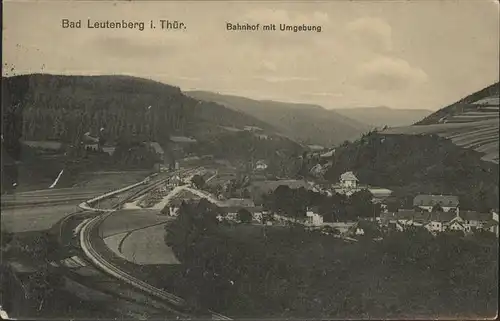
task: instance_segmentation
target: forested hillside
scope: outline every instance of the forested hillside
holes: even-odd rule
[[[218,142],[227,148],[223,153],[218,145],[210,144],[192,152],[197,153],[214,154],[229,157],[236,156],[238,148],[246,145],[247,136],[242,136],[237,140],[226,139],[226,135],[234,130],[244,130],[245,126],[255,126],[262,129],[259,133],[267,137],[281,137],[280,141],[259,141],[259,148],[276,151],[289,144],[298,145],[283,137],[270,125],[245,114],[211,102],[204,102],[185,96],[179,88],[150,80],[126,76],[64,76],[39,74],[2,78],[2,151],[7,155],[2,157],[2,192],[7,188],[45,188],[51,184],[63,168],[65,172],[60,182],[68,181],[69,187],[79,171],[137,168],[150,169],[157,160],[150,149],[145,147],[143,142],[156,141],[168,151],[170,136],[191,136],[203,143],[222,137]],[[104,142],[116,147],[113,157],[105,153],[87,153],[81,144],[89,135],[104,138]],[[62,143],[63,149],[49,152],[25,145],[22,141],[54,141]]]
[[[411,198],[419,193],[430,194],[454,194],[460,197],[461,208],[465,209],[486,210],[498,207],[499,198],[498,189],[498,165],[481,160],[481,153],[461,148],[455,145],[449,140],[433,135],[385,135],[381,132],[368,134],[358,141],[343,146],[337,149],[332,159],[332,165],[326,174],[327,178],[334,182],[338,181],[340,175],[347,171],[354,171],[361,183],[388,188],[394,190],[396,196]]]
[[[240,127],[247,125],[259,126],[264,129],[273,130],[271,126],[250,116],[234,111],[213,103],[206,103],[184,96],[179,88],[149,80],[125,76],[62,76],[35,74],[3,78],[2,86],[2,129],[7,149],[13,151],[19,139],[28,140],[55,140],[71,143],[79,141],[85,132],[97,133],[103,127],[109,139],[114,141],[125,136],[133,135],[161,142],[167,141],[170,134],[183,135],[201,135],[198,129],[200,125],[214,127],[218,125]]]

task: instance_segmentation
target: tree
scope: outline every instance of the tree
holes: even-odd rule
[[[240,222],[245,223],[250,223],[252,220],[252,215],[247,209],[241,208],[243,209],[238,210],[237,214],[240,221]]]
[[[201,189],[205,186],[206,183],[203,177],[202,176],[197,174],[192,177],[191,181],[194,185],[196,188]]]
[[[432,207],[432,211],[435,212],[444,212],[443,208],[442,207],[438,202],[437,204],[436,204]]]
[[[372,203],[373,195],[371,192],[366,189],[363,189],[352,194],[349,199],[349,204],[348,208],[350,212],[348,215],[352,217],[373,217],[374,213],[374,204]]]

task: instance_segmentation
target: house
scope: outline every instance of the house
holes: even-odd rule
[[[340,185],[344,188],[356,188],[359,181],[352,171],[343,173],[340,177]]]
[[[498,238],[499,236],[499,224],[497,221],[493,220],[483,225],[482,229],[490,232],[495,234]]]
[[[306,224],[312,225],[315,226],[321,226],[323,223],[323,216],[319,214],[318,213],[318,208],[316,207],[312,207],[306,211]]]
[[[490,229],[491,232],[495,233],[498,238],[499,236],[499,213],[498,209],[494,209],[491,211],[492,215],[493,225]]]
[[[491,210],[492,215],[492,219],[497,222],[499,222],[499,211],[498,209],[495,209]]]
[[[256,170],[266,170],[268,166],[265,161],[261,160],[260,160],[256,162],[255,167]]]
[[[463,221],[459,220],[454,220],[448,224],[446,230],[454,231],[458,231],[467,232],[467,228],[463,223]]]
[[[443,232],[446,228],[446,224],[456,217],[455,213],[435,212],[422,212],[411,210],[400,210],[397,212],[382,212],[380,216],[380,225],[397,230],[401,231],[411,226],[416,227],[424,227],[432,233]]]
[[[424,227],[430,232],[434,234],[445,231],[448,226],[449,222],[451,222],[456,216],[456,214],[451,212],[431,212],[429,213],[422,213],[423,215],[427,215],[426,220]]]
[[[492,213],[481,213],[474,211],[461,211],[460,210],[459,215],[463,222],[473,230],[480,229],[482,229],[484,225],[492,221],[493,217]]]
[[[95,143],[96,144],[85,144],[84,146],[85,150],[92,151],[96,151],[96,152],[100,150],[100,148],[99,144]]]
[[[261,223],[263,218],[263,211],[262,207],[258,206],[247,207],[235,206],[230,206],[226,207],[221,208],[223,215],[222,217],[229,220],[235,221],[239,221],[238,214],[240,210],[244,209],[251,213],[252,214],[252,218],[258,222]]]
[[[350,227],[346,233],[349,236],[361,236],[366,235],[375,236],[379,234],[380,233],[380,229],[378,225],[372,222],[371,222],[364,220],[360,220]]]
[[[441,206],[441,207],[445,213],[451,210],[458,210],[459,203],[459,199],[457,196],[449,195],[417,195],[413,201],[413,206],[418,207],[425,210],[429,212],[437,205]]]

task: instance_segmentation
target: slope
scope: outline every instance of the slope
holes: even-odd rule
[[[348,140],[357,138],[363,133],[369,130],[371,126],[344,116],[334,111],[327,110],[320,106],[314,105],[289,103],[272,101],[261,101],[237,96],[225,95],[203,91],[188,91],[186,94],[197,99],[219,103],[229,108],[243,112],[256,118],[267,122],[280,130],[284,134],[305,144],[319,144],[325,146],[333,146]]]
[[[439,110],[425,118],[414,126],[393,128],[383,131],[383,134],[390,135],[436,135],[450,140],[455,144],[464,148],[472,149],[482,154],[482,159],[488,161],[498,163],[499,159],[499,97],[500,87],[498,82],[470,95],[451,105]]]

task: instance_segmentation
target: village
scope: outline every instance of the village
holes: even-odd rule
[[[253,199],[251,195],[228,193],[230,180],[218,188],[210,187],[210,181],[224,175],[220,171],[200,166],[186,176],[175,175],[154,198],[159,201],[154,208],[163,209],[164,214],[176,217],[183,202],[196,201],[203,197],[220,208],[222,214],[218,216],[219,221],[231,224],[251,224],[271,226],[283,226],[291,224],[299,224],[311,230],[318,230],[325,234],[349,238],[373,234],[374,239],[392,231],[403,231],[413,228],[424,228],[433,235],[446,232],[458,232],[466,235],[481,231],[499,235],[499,227],[498,208],[485,213],[460,209],[459,197],[452,195],[442,195],[422,194],[414,196],[412,208],[398,208],[395,212],[388,209],[392,190],[361,184],[355,174],[351,171],[343,173],[339,178],[339,182],[328,186],[310,181],[304,183],[308,190],[328,198],[334,195],[342,195],[348,199],[356,193],[368,191],[372,197],[370,201],[381,209],[375,213],[347,219],[328,219],[321,214],[318,206],[307,207],[304,216],[299,217],[267,208],[261,200]],[[259,160],[254,163],[254,172],[264,172],[267,167],[265,160]],[[292,185],[298,181],[289,180],[278,180],[272,182],[274,186],[270,191],[284,185]]]

